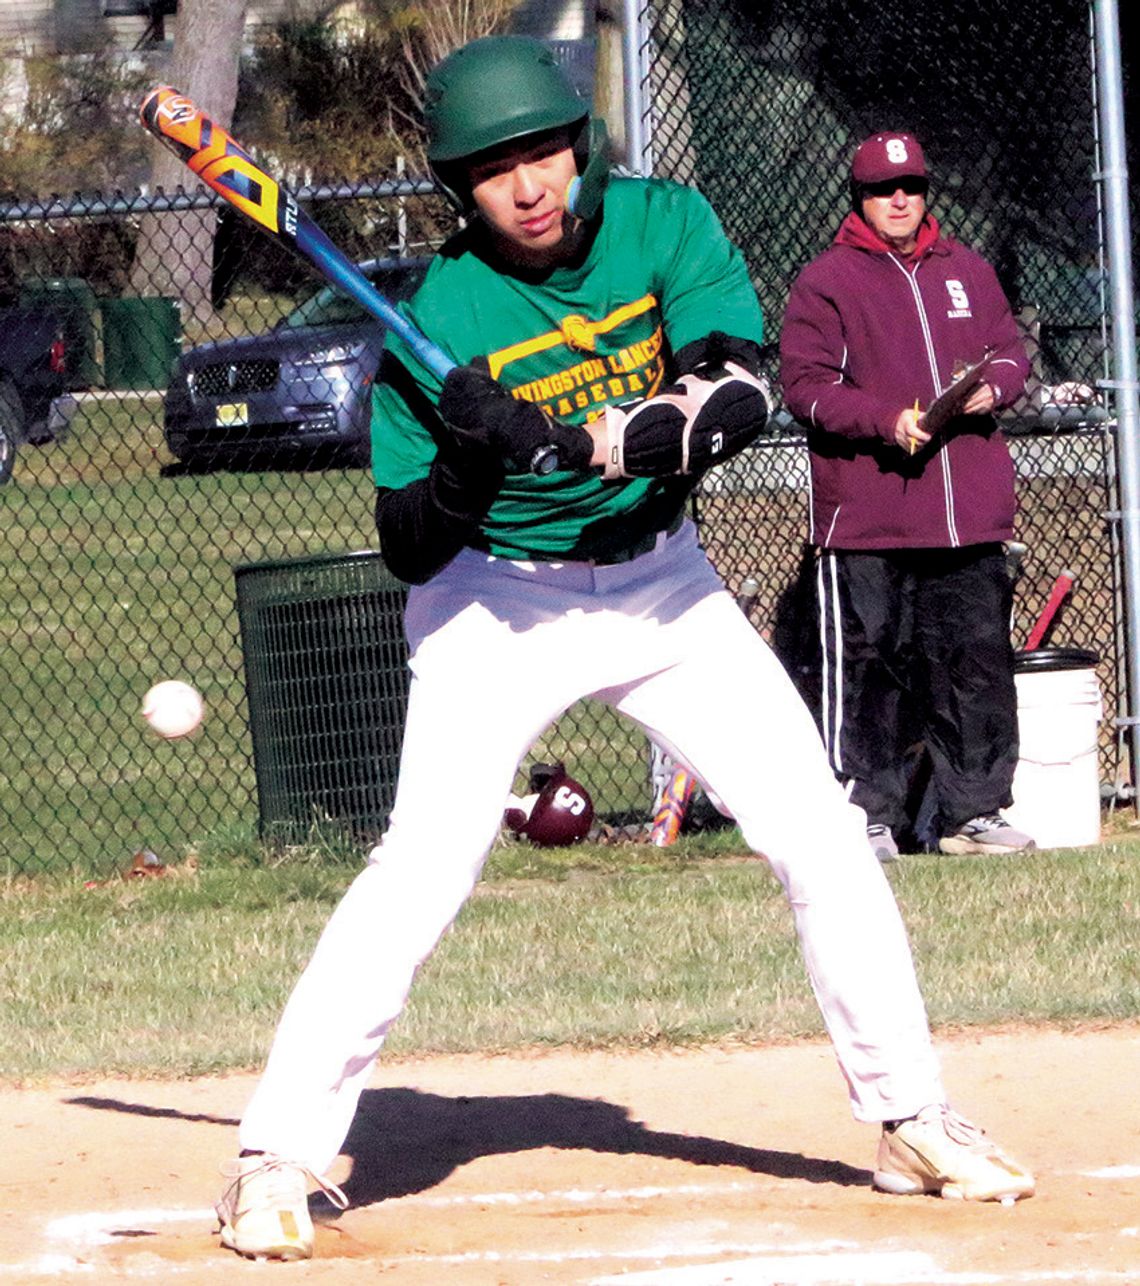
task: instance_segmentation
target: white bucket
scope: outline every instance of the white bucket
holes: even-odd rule
[[[1102,701],[1095,669],[1097,654],[1075,648],[1050,648],[1018,653],[1015,668],[1018,703],[1020,755],[1012,786],[1014,805],[1002,811],[1012,825],[1032,836],[1039,848],[1078,847],[1097,843],[1100,838],[1100,793],[1098,759],[1098,727],[1102,714]]]

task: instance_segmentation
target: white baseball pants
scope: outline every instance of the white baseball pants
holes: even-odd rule
[[[693,770],[735,817],[750,848],[766,857],[788,895],[807,970],[859,1121],[902,1118],[945,1098],[906,935],[891,889],[866,839],[864,814],[843,797],[810,714],[778,661],[736,606],[699,548],[693,526],[689,523],[634,561],[612,566],[514,563],[467,550],[428,584],[410,591],[406,615],[413,673],[399,780],[389,829],[333,913],[281,1018],[267,1067],[240,1126],[241,1147],[276,1153],[324,1174],[342,1144],[385,1035],[404,1006],[414,975],[469,896],[496,835],[519,762],[545,727],[582,696],[596,695],[635,720]],[[456,766],[441,792],[440,764]]]

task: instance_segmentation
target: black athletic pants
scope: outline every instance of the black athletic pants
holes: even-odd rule
[[[866,811],[869,824],[887,824],[896,835],[915,832],[913,773],[924,745],[934,805],[931,824],[935,837],[951,833],[965,820],[1010,805],[1012,779],[1018,756],[1017,705],[1009,627],[1012,593],[1001,544],[988,544],[956,549],[917,549],[874,551],[821,550],[816,583],[822,655],[821,727],[834,772],[849,785],[852,799]]]

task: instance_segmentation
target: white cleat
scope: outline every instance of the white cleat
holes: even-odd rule
[[[945,1198],[978,1201],[1000,1201],[1006,1205],[1034,1194],[1035,1182],[1032,1174],[996,1145],[981,1129],[942,1104],[928,1106],[911,1119],[884,1125],[873,1182],[876,1189],[895,1194],[935,1193]]]
[[[258,1154],[239,1158],[222,1169],[231,1182],[216,1206],[222,1244],[249,1259],[290,1261],[312,1258],[314,1242],[314,1230],[308,1207],[308,1182],[310,1177],[339,1209],[347,1208],[347,1200],[340,1188],[314,1175],[304,1166],[286,1161],[272,1154]]]

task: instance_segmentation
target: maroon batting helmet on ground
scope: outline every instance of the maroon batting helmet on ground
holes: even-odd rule
[[[518,808],[509,808],[503,820],[512,830],[539,846],[564,846],[580,841],[588,834],[594,818],[594,808],[589,793],[584,786],[567,774],[563,763],[551,764],[535,764],[529,774],[530,788],[534,798],[527,816]]]

